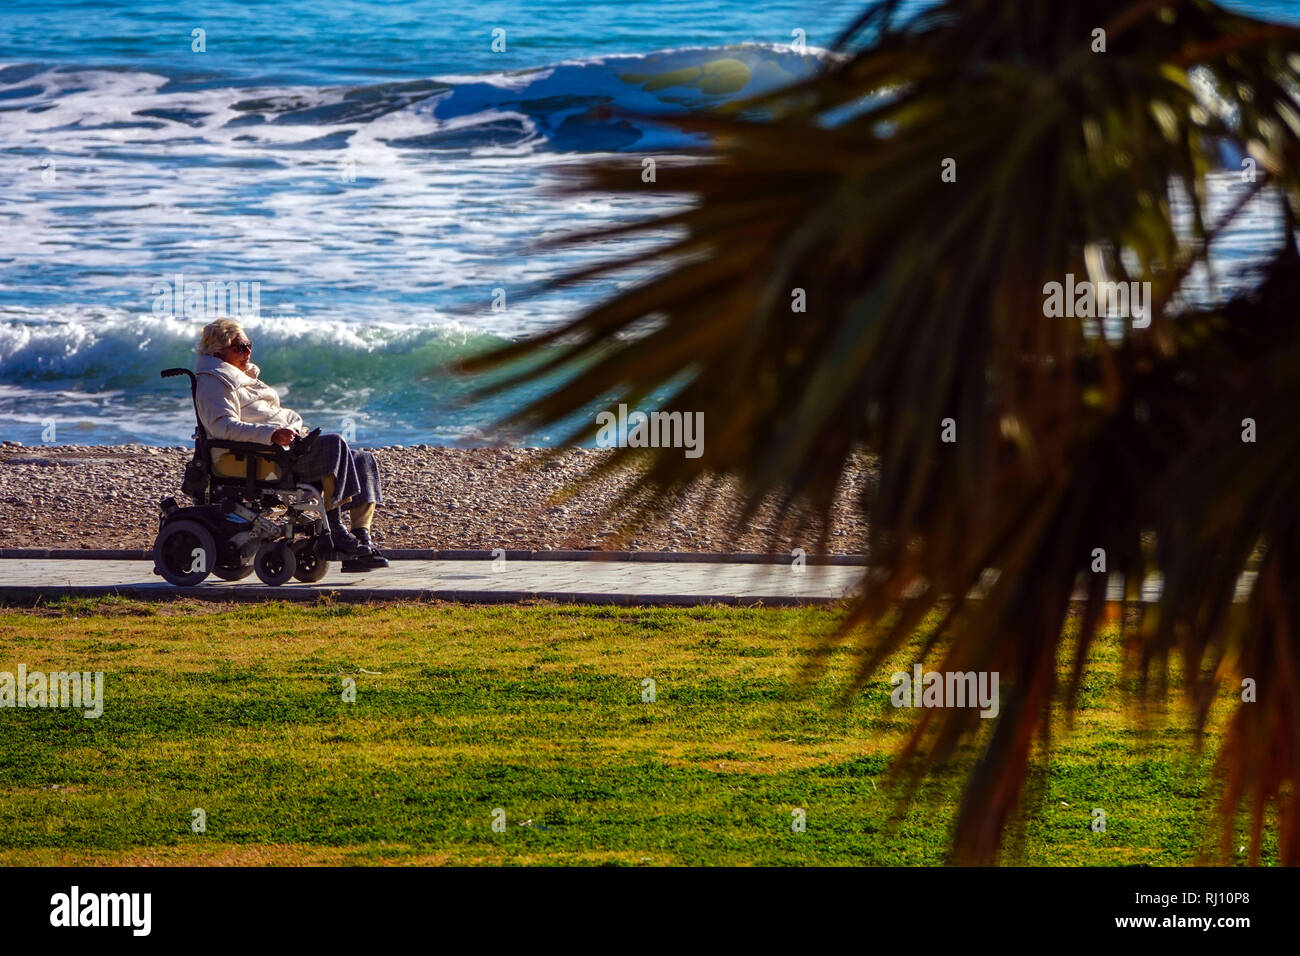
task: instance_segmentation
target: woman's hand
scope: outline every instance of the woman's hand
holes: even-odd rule
[[[279,428],[272,434],[271,439],[272,443],[281,446],[289,446],[296,436],[296,432],[288,428]]]

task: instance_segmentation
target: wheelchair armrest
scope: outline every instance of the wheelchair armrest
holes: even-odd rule
[[[279,488],[289,490],[295,487],[296,479],[293,471],[294,459],[288,451],[279,446],[248,442],[226,441],[208,439],[205,444],[207,449],[218,449],[228,451],[240,458],[269,460],[280,466]],[[256,494],[261,485],[256,477],[257,469],[250,465],[245,468],[246,476],[242,480],[250,498]]]
[[[220,449],[229,451],[239,456],[247,456],[270,459],[279,462],[289,462],[288,452],[279,446],[248,442],[226,441],[213,440],[209,439],[206,444],[210,448]]]

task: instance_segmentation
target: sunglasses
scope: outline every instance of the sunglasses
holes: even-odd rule
[[[252,348],[251,343],[246,341],[232,343],[229,347],[240,353],[251,354]]]

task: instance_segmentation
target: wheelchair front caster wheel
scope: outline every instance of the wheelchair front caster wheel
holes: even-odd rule
[[[295,543],[293,547],[296,563],[294,577],[301,582],[312,583],[320,581],[326,574],[328,570],[328,550],[318,544],[315,539],[304,539]]]
[[[287,542],[278,541],[262,545],[257,552],[254,562],[254,569],[257,576],[266,586],[279,586],[292,577],[296,569],[296,560],[293,550]]]
[[[181,587],[196,586],[204,580],[215,566],[217,551],[213,536],[207,527],[194,520],[170,521],[162,528],[155,541],[153,551],[156,571],[172,584]]]

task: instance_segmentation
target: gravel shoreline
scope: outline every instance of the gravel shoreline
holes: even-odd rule
[[[571,448],[543,466],[548,449],[508,448],[465,449],[423,445],[372,449],[379,463],[385,499],[373,527],[378,544],[392,548],[473,549],[773,552],[787,554],[795,548],[838,554],[863,553],[866,529],[853,506],[871,475],[868,459],[857,460],[842,483],[826,544],[819,547],[815,528],[798,542],[784,529],[775,507],[764,507],[744,528],[736,528],[737,498],[725,487],[716,493],[696,488],[665,514],[622,536],[602,511],[629,482],[626,476],[609,476],[565,502],[555,498],[610,451]],[[186,503],[178,488],[190,449],[146,446],[4,445],[0,449],[0,548],[149,548],[157,531],[158,501],[171,494]]]

